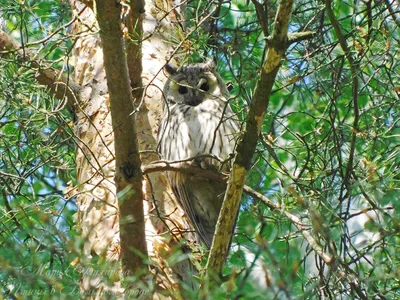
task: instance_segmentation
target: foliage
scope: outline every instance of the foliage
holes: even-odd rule
[[[346,269],[347,275],[357,278],[361,291],[370,297],[378,295],[397,298],[399,285],[397,280],[399,261],[395,253],[398,248],[399,164],[399,98],[398,30],[396,15],[391,14],[384,2],[365,1],[364,5],[356,5],[349,1],[333,1],[334,13],[356,64],[357,78],[353,79],[349,63],[325,11],[325,5],[320,1],[299,1],[295,6],[289,30],[293,32],[310,30],[316,33],[313,39],[293,44],[288,51],[287,60],[283,62],[269,103],[268,116],[265,121],[253,167],[247,179],[247,184],[281,205],[283,210],[296,214],[326,252],[338,260],[338,265],[330,268],[313,250],[296,227],[279,211],[271,211],[258,199],[245,195],[238,223],[234,249],[226,270],[227,274],[240,270],[236,288],[231,291],[231,297],[249,297],[254,292],[249,267],[255,261],[255,269],[262,267],[266,273],[263,285],[272,285],[269,296],[281,298],[322,296],[333,297],[360,297],[348,281],[335,279],[340,277],[335,271]],[[218,23],[217,36],[210,47],[218,62],[224,79],[233,81],[232,102],[240,115],[244,116],[257,79],[257,72],[263,60],[265,44],[253,5],[246,6],[241,0],[222,5]],[[277,5],[276,1],[267,1],[270,34]],[[355,79],[358,83],[357,97],[352,94]],[[391,3],[392,8],[398,13],[399,7]],[[355,129],[355,114],[359,115]]]
[[[224,271],[228,281],[202,292],[222,299],[295,298],[396,298],[400,297],[399,274],[399,246],[400,132],[399,33],[398,29],[399,5],[394,1],[332,1],[333,12],[356,64],[351,65],[326,12],[325,0],[296,0],[289,31],[315,31],[313,39],[295,43],[289,49],[280,69],[254,159],[254,164],[247,178],[247,185],[281,206],[279,210],[271,210],[262,199],[244,194],[231,254]],[[74,202],[62,193],[70,180],[74,181],[74,135],[71,129],[71,118],[64,104],[48,96],[43,88],[34,84],[34,71],[2,58],[0,80],[0,182],[2,191],[0,250],[2,293],[7,294],[18,285],[23,290],[46,290],[54,285],[59,294],[67,287],[73,289],[78,283],[78,276],[71,264],[80,246],[73,228]],[[220,72],[224,79],[233,83],[232,104],[241,119],[245,118],[265,52],[266,40],[259,23],[253,1],[236,1],[227,2],[188,1],[186,30],[177,34],[173,43],[183,45],[178,54],[182,62],[196,61],[212,55],[218,62]],[[26,43],[33,43],[42,57],[60,67],[66,62],[72,41],[67,39],[68,6],[62,1],[2,1],[2,17],[7,29]],[[265,3],[268,30],[271,34],[278,1],[271,0],[256,3]],[[333,262],[327,263],[304,236],[308,232]],[[287,217],[286,211],[298,217],[302,226]],[[55,271],[51,275],[38,272],[42,266]],[[208,14],[215,18],[203,23],[202,18]],[[186,284],[190,297],[197,297]],[[34,42],[43,39],[47,42],[35,45]]]
[[[11,298],[15,295],[28,296],[62,295],[79,288],[79,275],[70,264],[75,255],[71,253],[75,234],[73,228],[74,223],[72,216],[76,208],[73,200],[65,196],[63,192],[69,182],[75,179],[74,160],[74,137],[71,127],[71,117],[64,103],[50,97],[45,88],[37,85],[34,71],[9,58],[0,60],[0,152],[1,220],[0,251],[2,292]],[[23,28],[23,39],[27,42],[43,38],[55,27],[65,22],[62,12],[54,9],[51,2],[31,3],[22,4],[18,1],[2,4],[4,21],[9,28]],[[50,42],[41,50],[42,54],[45,50],[51,60],[59,59],[61,48],[54,52],[54,45],[61,43],[55,35],[55,43]],[[45,27],[50,31],[43,31],[39,27]]]

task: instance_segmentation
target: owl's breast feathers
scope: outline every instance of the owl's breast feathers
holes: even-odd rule
[[[234,114],[229,106],[225,107],[227,103],[221,101],[207,100],[196,106],[192,106],[181,104],[175,104],[171,106],[169,114],[165,114],[160,129],[161,153],[164,159],[173,161],[186,159],[194,157],[198,155],[211,154],[223,160],[227,159],[234,150],[237,136],[239,132],[239,127]]]
[[[239,130],[239,125],[229,105],[225,101],[208,99],[196,106],[191,106],[183,104],[176,104],[170,105],[169,110],[165,112],[159,134],[160,146],[162,158],[171,161],[178,161],[196,157],[193,161],[188,163],[212,170],[220,170],[221,164],[218,160],[210,158],[198,158],[199,155],[211,154],[222,160],[227,160],[234,151],[236,140]],[[176,172],[168,172],[168,180],[176,197],[196,231],[197,237],[210,247],[219,213],[227,184],[195,175]],[[230,168],[226,164],[225,171]]]

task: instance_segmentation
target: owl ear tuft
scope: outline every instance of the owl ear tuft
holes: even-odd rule
[[[206,66],[208,70],[215,70],[216,68],[216,62],[212,59],[207,59],[205,63]]]
[[[226,84],[228,91],[231,91],[234,87],[233,88],[233,83],[230,81],[226,83]]]
[[[177,73],[178,68],[167,63],[164,67],[164,69],[169,75],[173,75]]]

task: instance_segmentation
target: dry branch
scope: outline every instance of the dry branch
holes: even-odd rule
[[[275,203],[266,197],[262,194],[254,190],[247,186],[244,186],[244,191],[248,194],[260,200],[272,210],[278,210],[282,212],[293,224],[299,231],[303,236],[310,246],[320,257],[324,261],[329,265],[332,261],[332,257],[328,254],[324,252],[322,247],[315,239],[311,234],[308,229],[306,225],[301,222],[300,218],[282,209],[281,206]]]
[[[312,227],[303,223],[300,218],[286,211],[278,204],[269,199],[265,196],[246,185],[244,185],[243,190],[249,195],[262,202],[273,211],[279,211],[288,218],[303,236],[310,246],[319,256],[324,261],[329,265],[333,260],[331,256],[325,252],[324,252],[322,247],[311,234],[309,228]],[[219,173],[208,170],[205,170],[199,167],[189,165],[178,162],[157,161],[157,162],[142,166],[143,174],[148,174],[154,172],[161,172],[172,171],[192,174],[201,177],[216,180],[223,182],[227,182],[227,176]]]
[[[36,76],[37,81],[41,84],[48,87],[50,91],[57,99],[62,100],[66,97],[69,107],[72,109],[79,99],[79,92],[81,89],[80,85],[76,84],[73,80],[66,75],[42,62],[32,59],[36,56],[30,50],[21,46],[19,42],[14,39],[4,31],[0,30],[0,56],[15,55],[19,63],[23,63],[27,65],[27,67],[35,69],[37,71]]]

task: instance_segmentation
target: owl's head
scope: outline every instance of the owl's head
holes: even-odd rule
[[[194,64],[185,66],[179,69],[168,64],[165,67],[165,71],[168,73],[169,77],[164,87],[164,94],[167,102],[170,104],[178,103],[192,106],[196,106],[208,99],[217,100],[225,100],[229,97],[229,93],[225,84],[219,74],[217,73],[215,65],[211,60],[205,63]]]

